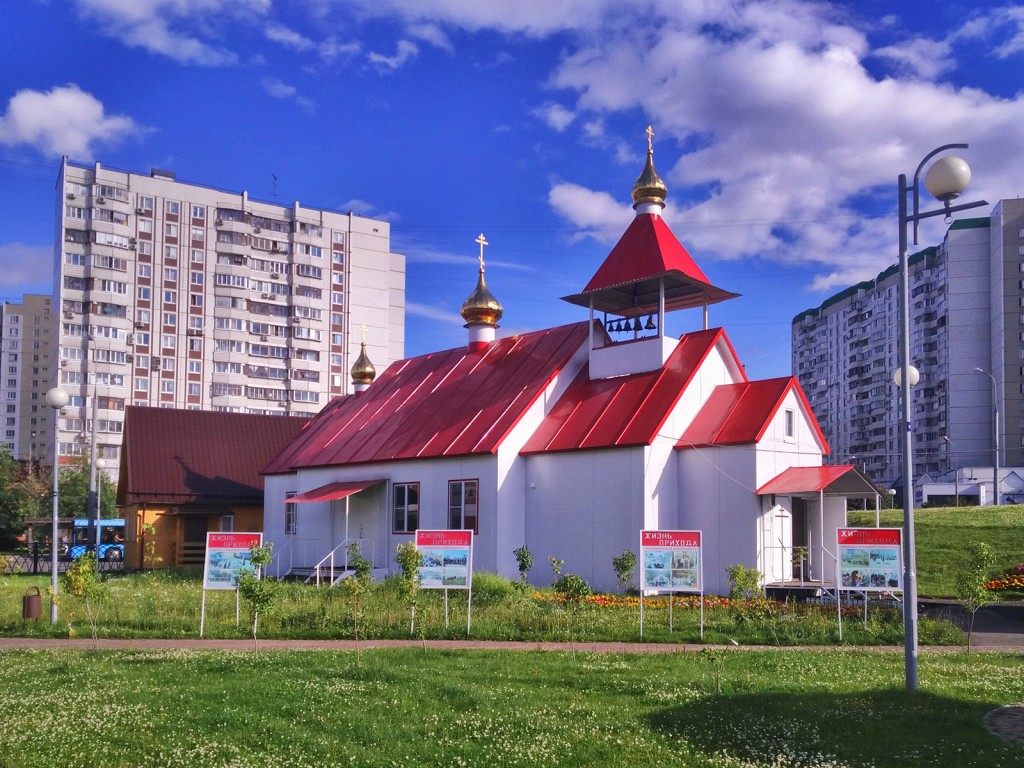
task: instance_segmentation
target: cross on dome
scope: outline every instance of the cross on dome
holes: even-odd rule
[[[479,244],[480,248],[479,257],[480,270],[484,272],[484,247],[489,244],[486,240],[484,235],[482,232],[474,241]]]

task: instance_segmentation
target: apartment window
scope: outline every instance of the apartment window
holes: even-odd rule
[[[297,494],[294,492],[286,492],[285,517],[285,528],[284,533],[287,535],[295,535],[297,532],[297,504],[286,500],[292,498]]]
[[[139,286],[137,289],[137,296],[139,300],[145,301],[149,301],[151,298],[151,288],[144,286]]]
[[[192,206],[192,219],[205,219],[205,210],[206,210],[204,206]]]
[[[178,216],[180,212],[180,207],[178,201],[166,201],[165,206],[165,210],[167,214]]]
[[[164,245],[164,253],[165,259],[169,260],[176,261],[178,257],[178,247],[175,245]]]
[[[188,384],[188,394],[191,396],[199,396],[201,393],[201,384],[193,382]]]
[[[449,482],[449,504],[448,525],[449,529],[458,529],[471,530],[478,534],[478,480],[456,480]]]
[[[191,241],[203,241],[205,238],[205,230],[200,227],[191,227]]]
[[[154,199],[149,196],[140,196],[138,199],[138,207],[146,211],[152,212],[154,206]]]
[[[171,281],[176,282],[178,278],[178,269],[171,267],[165,267],[164,272],[164,279],[167,281]]]
[[[201,361],[196,360],[192,360],[188,362],[188,373],[199,374],[201,373]]]
[[[142,392],[147,392],[149,388],[149,382],[148,378],[142,377],[137,377],[135,380],[135,390]]]
[[[153,221],[150,219],[138,219],[138,232],[152,234],[153,230]]]
[[[161,382],[161,392],[164,394],[174,394],[175,388],[175,384],[173,380],[165,380]]]
[[[419,519],[419,483],[395,483],[393,487],[393,533],[412,533],[418,529]]]
[[[193,263],[204,263],[205,259],[205,252],[201,249],[191,249],[191,259]]]
[[[791,409],[786,409],[784,413],[784,439],[791,440],[795,439],[795,411]]]
[[[173,304],[177,302],[176,291],[170,290],[165,290],[163,293],[163,298],[165,303]]]
[[[165,231],[164,233],[166,237],[171,237],[178,238],[178,225],[175,223],[169,223],[165,223]]]

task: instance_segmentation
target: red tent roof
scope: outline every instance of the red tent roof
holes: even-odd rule
[[[335,500],[347,497],[386,482],[383,478],[363,481],[344,481],[332,482],[297,495],[285,498],[284,501],[288,503],[313,502]]]
[[[684,335],[664,366],[654,371],[607,379],[589,380],[586,370],[580,373],[528,441],[520,453],[526,454],[651,444],[695,374],[716,344],[722,342],[735,360],[735,354],[723,329],[712,329]],[[741,369],[737,359],[736,368]]]
[[[712,285],[693,259],[679,242],[660,216],[649,214],[638,214],[582,292],[563,299],[586,308],[593,302],[594,310],[610,312],[623,316],[631,316],[656,312],[659,304],[660,285],[664,283],[666,311],[712,304],[739,296]]]
[[[805,409],[825,452],[828,453],[828,444],[795,377],[782,377],[773,379],[717,386],[675,447],[682,449],[706,446],[752,444],[760,441],[787,394],[792,390],[797,394]]]
[[[757,495],[819,492],[823,491],[840,494],[875,493],[875,489],[867,478],[853,465],[790,467],[756,490]]]
[[[583,322],[496,340],[479,353],[460,348],[399,361],[391,365],[365,392],[335,399],[318,415],[307,430],[264,469],[265,475],[291,472],[301,468],[494,453],[509,432],[588,338],[588,323]]]

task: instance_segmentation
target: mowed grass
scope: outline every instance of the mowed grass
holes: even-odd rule
[[[904,690],[902,655],[862,651],[729,651],[639,655],[544,652],[455,652],[413,648],[355,652],[77,651],[9,651],[0,653],[0,763],[7,768],[101,767],[380,766],[681,766],[727,768],[943,768],[1015,768],[1024,762],[1024,747],[1007,745],[987,732],[982,721],[986,711],[1024,698],[1024,660],[1018,655],[923,654],[920,661],[921,690],[912,695]]]
[[[996,559],[996,571],[991,575],[995,577],[1006,569],[1024,562],[1024,505],[917,509],[914,514],[917,563],[918,591],[920,595],[930,597],[954,597],[958,568],[973,543],[984,542],[992,548]],[[882,527],[901,527],[903,523],[903,510],[882,510],[880,517]],[[874,526],[875,511],[847,513],[850,526]],[[1015,594],[1006,596],[1018,599],[1023,597]],[[998,593],[993,593],[993,599],[999,599]]]

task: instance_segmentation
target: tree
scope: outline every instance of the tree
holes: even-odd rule
[[[45,503],[50,497],[46,485],[31,468],[13,459],[8,449],[0,447],[0,548],[7,549],[15,545],[18,537],[25,533],[25,518],[44,516]]]
[[[977,611],[991,601],[991,594],[985,587],[995,562],[995,557],[990,547],[985,542],[978,542],[969,548],[966,559],[961,565],[956,581],[956,592],[958,600],[968,613],[969,620],[967,632],[968,652],[971,653],[971,643],[974,623]]]
[[[87,455],[73,457],[69,463],[61,467],[59,478],[59,517],[76,518],[84,518],[88,515],[89,479],[90,466]],[[116,487],[101,470],[97,475],[99,480],[97,487],[101,516],[105,518],[116,518]]]
[[[276,596],[276,582],[262,578],[263,569],[272,562],[272,554],[273,545],[270,541],[264,545],[253,544],[250,548],[250,562],[252,567],[241,571],[238,581],[238,590],[250,606],[250,615],[254,648],[257,649],[257,629],[259,614],[269,610]]]
[[[416,547],[415,543],[407,542],[396,547],[395,561],[399,566],[401,571],[400,584],[403,595],[411,606],[410,634],[414,634],[417,597],[420,587],[420,579],[419,570],[423,563],[423,555]]]

